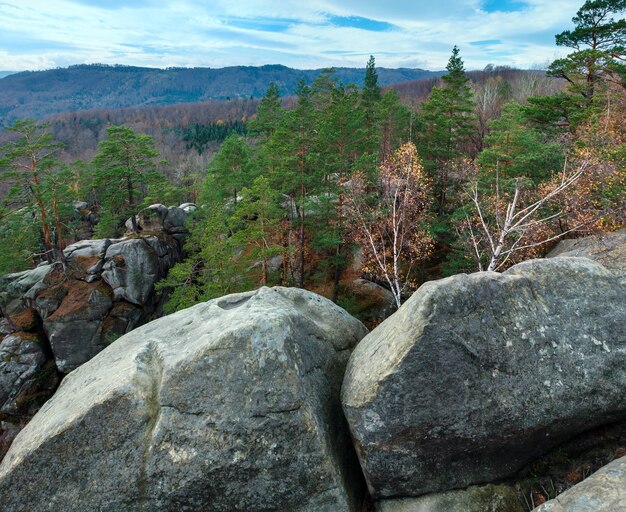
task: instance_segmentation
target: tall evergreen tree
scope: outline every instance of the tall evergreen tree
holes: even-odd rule
[[[392,90],[387,90],[383,95],[380,102],[380,147],[379,160],[384,161],[391,156],[392,152],[399,146],[412,138],[412,131],[413,115],[410,109],[406,106],[400,103],[400,98],[397,92]],[[378,161],[373,163],[378,166]]]
[[[344,87],[340,81],[332,91],[331,100],[326,109],[317,112],[317,124],[318,136],[316,148],[316,167],[324,173],[319,179],[316,207],[316,222],[312,241],[318,250],[327,255],[333,272],[333,287],[332,300],[337,301],[341,275],[346,263],[345,253],[347,233],[344,220],[342,185],[349,180],[358,154],[367,152],[361,127],[361,119],[358,114],[360,98],[357,88],[353,86]]]
[[[152,137],[134,132],[131,128],[121,125],[107,127],[107,140],[100,142],[98,152],[93,160],[95,167],[94,187],[104,210],[96,231],[98,236],[114,236],[127,218],[131,219],[133,231],[137,231],[135,215],[138,209],[144,206],[144,199],[149,196],[150,189],[158,187],[164,190],[167,186],[166,178],[157,171],[157,159],[159,155]]]
[[[375,60],[373,56],[370,56],[366,68],[364,84],[361,94],[361,105],[363,113],[363,121],[365,133],[365,152],[373,155],[378,153],[380,135],[379,134],[378,125],[380,114],[380,102],[382,97],[380,88],[378,84],[378,75],[375,66]]]
[[[256,117],[251,120],[249,127],[251,134],[263,135],[268,138],[273,134],[283,118],[284,114],[280,101],[280,93],[277,85],[272,81],[267,89],[265,94],[258,104],[257,113]]]
[[[459,55],[459,49],[455,46],[446,68],[448,73],[443,79],[445,85],[434,87],[427,101],[422,104],[419,119],[420,128],[416,138],[419,152],[423,159],[425,169],[434,179],[435,192],[438,198],[438,209],[440,217],[446,212],[449,166],[452,160],[461,156],[465,147],[469,141],[475,127],[474,106],[472,92],[463,62]]]
[[[531,97],[524,111],[527,118],[543,128],[549,136],[560,133],[567,128],[572,133],[580,125],[585,123],[591,115],[598,115],[608,101],[607,94],[611,89],[623,92],[626,87],[626,21],[623,16],[615,21],[611,15],[626,13],[626,0],[587,0],[572,20],[576,27],[556,35],[556,45],[567,47],[573,50],[570,54],[553,62],[548,69],[548,74],[565,80],[568,84],[567,90],[556,95]]]
[[[315,115],[313,103],[313,93],[311,88],[301,79],[296,90],[297,102],[295,109],[289,112],[276,136],[280,136],[284,144],[284,157],[282,161],[279,177],[282,183],[281,190],[285,191],[291,198],[292,202],[298,206],[299,221],[298,232],[298,286],[304,287],[306,270],[307,224],[308,218],[307,214],[308,200],[310,193],[319,183],[313,172],[313,148],[316,140],[315,127]]]
[[[200,196],[200,202],[205,206],[196,211],[188,223],[190,227],[190,234],[185,243],[185,247],[188,257],[170,269],[166,278],[157,283],[157,290],[168,290],[168,299],[163,309],[168,313],[184,309],[200,302],[250,288],[251,284],[245,279],[245,269],[237,255],[238,248],[235,240],[230,234],[230,216],[224,200],[212,175],[207,175]]]
[[[486,147],[480,154],[478,159],[481,169],[482,180],[492,184],[496,182],[495,176],[496,170],[501,187],[507,179],[513,181],[519,178],[528,178],[536,185],[549,178],[556,172],[561,170],[564,162],[563,145],[552,142],[546,142],[540,133],[532,127],[526,124],[522,105],[515,103],[508,103],[503,108],[501,116],[490,123],[490,133],[486,140]]]
[[[230,220],[230,225],[233,232],[233,239],[236,245],[250,248],[246,253],[252,264],[260,263],[261,273],[259,281],[259,285],[269,285],[269,260],[282,252],[282,246],[278,243],[280,239],[280,223],[283,213],[278,204],[278,195],[270,186],[269,180],[262,176],[258,176],[250,187],[246,187],[241,191],[242,199]]]
[[[310,88],[311,92],[311,98],[314,108],[319,111],[323,111],[329,106],[332,101],[333,92],[337,84],[336,70],[333,68],[324,68],[314,81]]]
[[[24,217],[29,211],[36,220],[36,226],[40,233],[45,257],[48,261],[63,260],[63,254],[57,241],[61,234],[55,232],[55,224],[48,207],[45,196],[47,178],[58,171],[60,165],[56,157],[61,145],[53,139],[46,125],[38,125],[34,120],[18,121],[6,129],[9,134],[9,141],[0,147],[0,170],[2,179],[15,183],[5,200],[8,210],[5,215],[17,210],[21,210],[17,217],[13,217],[7,225],[23,226]]]
[[[251,182],[253,176],[252,159],[252,150],[243,137],[232,133],[225,141],[218,152],[215,157],[209,165],[208,173],[213,176],[215,184],[224,196],[232,197],[235,207],[238,200],[238,192],[244,187]]]
[[[375,66],[375,58],[371,55],[366,66],[366,70],[362,94],[363,102],[371,104],[381,99],[381,92],[378,83],[378,75]]]
[[[284,120],[285,112],[280,103],[280,96],[278,87],[272,82],[269,86],[264,96],[259,103],[256,117],[250,121],[250,130],[251,134],[260,136],[261,140],[259,144],[257,158],[260,172],[272,178],[277,174],[283,149],[283,136],[274,136]]]
[[[32,266],[38,259],[36,255],[41,239],[36,219],[30,211],[23,209],[16,210],[2,206],[0,210],[0,275],[13,272],[24,270]]]

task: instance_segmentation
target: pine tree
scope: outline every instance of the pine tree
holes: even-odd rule
[[[22,208],[16,209],[8,207],[0,207],[0,275],[27,269],[36,262],[35,254],[40,241],[40,232],[36,218],[32,211],[28,208]]]
[[[280,223],[283,213],[278,204],[278,195],[270,186],[269,180],[262,176],[258,176],[250,187],[241,190],[242,199],[230,220],[230,225],[233,232],[233,241],[235,245],[250,248],[246,253],[253,265],[258,261],[261,266],[261,275],[259,280],[261,285],[267,285],[269,281],[268,261],[273,257],[281,253],[283,248],[279,243],[280,239]]]
[[[277,85],[273,82],[271,82],[264,96],[260,101],[258,105],[256,117],[251,120],[249,126],[250,133],[253,135],[261,135],[267,137],[271,137],[283,118],[284,114],[280,101],[280,93]]]
[[[297,205],[299,217],[298,236],[298,286],[304,287],[306,271],[307,225],[308,220],[307,216],[308,200],[310,193],[319,185],[319,181],[314,174],[313,153],[316,137],[315,113],[313,101],[313,90],[301,79],[296,90],[297,98],[296,108],[286,115],[283,123],[275,135],[282,140],[284,151],[280,170],[277,176],[280,181],[280,189],[290,196],[293,203]]]
[[[367,63],[363,89],[361,93],[361,107],[363,112],[363,116],[365,135],[365,143],[364,152],[373,155],[378,154],[380,136],[378,126],[380,115],[381,90],[378,84],[378,75],[375,66],[375,59],[371,55]]]
[[[239,191],[251,182],[253,173],[252,166],[252,152],[250,147],[244,138],[235,134],[231,134],[225,141],[217,154],[210,164],[208,169],[208,173],[213,176],[215,184],[225,198],[227,196],[232,197],[234,206],[237,205]]]
[[[134,132],[131,128],[122,125],[108,127],[106,131],[108,139],[100,142],[98,152],[93,160],[95,166],[94,187],[104,211],[96,230],[97,236],[116,236],[127,218],[131,218],[133,231],[137,231],[135,215],[143,205],[145,197],[158,198],[149,191],[155,187],[167,189],[166,179],[156,169],[156,159],[159,155],[152,137]]]
[[[490,133],[486,140],[486,148],[479,154],[478,161],[481,167],[481,174],[488,183],[495,183],[495,174],[497,170],[501,187],[507,179],[513,181],[519,178],[528,178],[536,185],[549,178],[556,172],[561,170],[564,162],[563,145],[546,141],[536,129],[526,124],[523,107],[516,103],[508,103],[503,108],[501,116],[490,123]]]
[[[388,89],[382,97],[380,103],[380,136],[381,142],[380,147],[379,160],[384,161],[391,156],[393,150],[412,138],[412,130],[413,116],[408,107],[400,103],[400,98],[397,92]],[[374,166],[379,163],[374,161]],[[363,170],[363,165],[358,167]]]
[[[244,262],[237,256],[238,248],[235,239],[231,236],[229,208],[221,194],[212,175],[207,175],[199,199],[203,207],[198,209],[188,222],[190,234],[185,243],[185,250],[188,254],[187,258],[170,269],[166,278],[157,283],[156,290],[167,290],[168,298],[164,308],[166,313],[171,313],[220,296],[249,289],[251,284],[245,277]]]
[[[373,104],[381,99],[381,92],[378,83],[378,75],[375,66],[375,58],[371,55],[366,66],[366,70],[364,82],[364,86],[362,92],[362,99],[364,104]]]
[[[366,137],[361,127],[361,119],[359,112],[360,94],[355,86],[344,87],[340,81],[332,91],[331,100],[326,109],[317,111],[317,123],[318,137],[316,147],[316,167],[324,173],[320,176],[315,207],[316,216],[312,241],[315,248],[325,254],[333,273],[333,285],[332,300],[336,302],[338,298],[340,278],[346,263],[345,253],[347,238],[347,230],[345,224],[342,189],[344,183],[350,180],[358,154],[367,153],[365,141]]]
[[[462,60],[459,55],[459,49],[455,46],[446,68],[448,73],[443,79],[445,85],[434,87],[427,101],[422,104],[418,122],[420,129],[416,137],[419,152],[423,159],[426,171],[434,178],[435,192],[438,198],[438,210],[441,217],[446,211],[449,165],[452,160],[461,156],[465,147],[470,139],[475,127],[474,108],[472,93]]]
[[[588,107],[592,105],[599,86],[607,81],[619,84],[626,88],[626,22],[623,17],[616,20],[611,17],[612,14],[623,14],[626,10],[626,0],[587,0],[572,20],[575,25],[574,30],[568,30],[556,35],[556,44],[575,50],[567,56],[553,62],[548,69],[548,74],[568,80],[571,94],[582,96],[584,106]]]
[[[8,209],[6,213],[8,222],[11,226],[23,226],[29,212],[32,212],[44,249],[44,255],[48,262],[64,260],[61,248],[55,241],[55,224],[45,200],[46,179],[58,171],[60,165],[57,159],[57,154],[61,146],[58,142],[54,141],[46,125],[38,125],[32,120],[18,121],[6,129],[10,136],[9,141],[0,147],[0,169],[3,179],[13,181],[14,185],[5,200]],[[9,217],[13,211],[18,214],[14,217]],[[57,232],[56,237],[61,235]]]
[[[259,171],[272,179],[277,175],[280,164],[281,156],[284,152],[283,136],[276,136],[276,131],[280,128],[285,116],[285,112],[280,103],[280,96],[278,87],[272,82],[269,86],[264,96],[259,103],[256,117],[250,121],[250,133],[253,135],[258,135],[262,138],[258,145],[257,159]]]

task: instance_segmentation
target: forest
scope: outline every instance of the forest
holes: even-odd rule
[[[270,80],[277,84],[282,94],[292,95],[300,77],[310,84],[321,70],[295,70],[282,65],[246,66],[232,66],[224,68],[175,68],[159,69],[120,65],[84,64],[64,68],[16,73],[0,80],[0,126],[21,118],[38,118],[60,112],[90,109],[111,109],[137,106],[161,105],[218,100],[231,100],[261,97]],[[442,73],[417,69],[388,69],[380,68],[381,85],[386,85],[426,77],[436,77]],[[362,84],[363,76],[362,69],[350,68],[336,68],[337,75],[346,83]]]
[[[350,284],[362,277],[392,291],[396,307],[425,281],[461,272],[500,271],[520,261],[541,256],[560,239],[619,229],[624,226],[626,194],[626,20],[611,17],[623,11],[618,2],[586,2],[573,19],[575,28],[556,35],[556,42],[571,53],[553,62],[545,73],[489,67],[480,72],[466,72],[460,50],[454,46],[443,77],[382,89],[373,56],[367,63],[361,87],[341,80],[334,69],[325,70],[310,84],[302,77],[291,97],[282,97],[279,86],[273,82],[260,100],[241,100],[211,104],[211,117],[195,106],[173,105],[150,110],[159,129],[150,135],[143,125],[126,123],[134,109],[100,116],[91,113],[59,114],[46,125],[32,120],[19,120],[6,128],[0,150],[0,167],[5,195],[0,206],[0,273],[15,271],[46,261],[63,263],[63,246],[83,237],[121,237],[127,219],[149,204],[192,202],[198,207],[189,221],[190,234],[185,244],[186,259],[174,267],[158,287],[169,292],[168,313],[211,298],[264,285],[296,286],[316,291],[355,313],[360,307]],[[78,200],[100,220],[88,234],[73,205]],[[178,157],[175,166],[163,161],[168,141]],[[80,160],[70,160],[64,147],[85,148]],[[80,133],[90,141],[71,140]]]

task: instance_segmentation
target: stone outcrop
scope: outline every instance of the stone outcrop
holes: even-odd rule
[[[563,493],[553,500],[547,502],[534,509],[533,512],[614,512],[626,510],[626,456],[612,462],[589,477],[582,482]]]
[[[171,239],[164,239],[153,237],[130,239],[112,245],[107,249],[103,266],[102,278],[112,289],[115,300],[123,300],[136,305],[142,305],[147,303],[153,291],[155,283],[166,275],[168,269],[179,259],[180,253],[176,242],[172,243]]]
[[[189,232],[185,226],[185,221],[188,214],[195,210],[195,205],[192,203],[185,203],[178,207],[174,206],[168,207],[161,204],[154,204],[140,211],[135,217],[135,223],[137,228],[137,232],[151,233],[166,232],[172,234],[185,234]],[[126,228],[131,232],[133,228],[132,219],[128,219],[125,224]]]
[[[105,257],[106,251],[112,243],[111,239],[101,239],[97,240],[85,240],[77,242],[69,246],[64,250],[64,254],[69,264],[80,272],[85,274],[83,278],[85,281],[90,282],[98,279],[102,271]]]
[[[19,415],[26,408],[32,410],[26,412],[35,412],[30,408],[38,405],[32,400],[39,390],[41,384],[54,387],[56,382],[43,382],[41,377],[45,377],[48,357],[39,339],[36,334],[21,332],[6,335],[0,343],[0,415],[9,416]]]
[[[117,239],[85,240],[70,245],[64,250],[65,264],[42,265],[34,269],[0,277],[0,306],[8,318],[0,319],[0,458],[4,455],[5,433],[15,431],[9,424],[21,425],[28,420],[53,392],[59,380],[58,372],[67,373],[89,360],[117,338],[158,315],[162,299],[154,291],[154,286],[182,256],[181,242],[185,237],[184,223],[185,209],[174,207],[166,209],[165,220],[171,219],[148,235]]]
[[[22,304],[33,307],[40,317],[57,366],[61,372],[66,373],[83,364],[117,338],[153,317],[159,299],[154,293],[154,286],[181,257],[181,251],[176,241],[169,235],[161,234],[135,238],[112,239],[83,241],[69,246],[64,251],[67,259],[65,271],[59,265],[52,271],[45,274],[41,282],[35,284],[36,291],[28,290],[22,297]]]
[[[37,292],[44,288],[43,280],[52,269],[52,265],[41,265],[33,269],[5,275],[0,277],[0,303],[5,314],[24,310],[24,300],[33,300]]]
[[[113,294],[111,288],[102,280],[89,283],[79,280],[72,280],[63,282],[43,291],[37,298],[41,305],[41,300],[51,295],[59,297],[56,309],[44,311],[47,315],[43,317],[43,326],[57,366],[60,371],[66,373],[79,366],[101,351],[110,341],[102,337],[102,324],[113,307]]]
[[[353,313],[368,326],[377,325],[395,312],[396,308],[395,299],[392,292],[378,284],[364,279],[360,278],[352,281],[350,288],[355,298],[355,305]]]
[[[3,277],[3,305],[13,322],[32,317],[31,327],[15,326],[34,333],[37,322],[41,323],[46,339],[43,343],[49,345],[58,369],[64,374],[83,364],[117,338],[153,317],[159,299],[154,295],[154,286],[181,257],[181,252],[176,241],[168,235],[137,238],[81,241],[65,248],[66,268],[48,265]]]
[[[340,511],[357,510],[358,466],[353,454],[339,399],[342,377],[351,349],[367,331],[363,325],[327,299],[299,289],[265,288],[256,291],[219,298],[152,322],[124,336],[68,376],[55,394],[18,436],[0,467],[0,494],[6,510],[36,512],[46,510],[154,511],[229,511],[233,510]]]
[[[59,376],[54,362],[51,358],[44,336],[37,332],[14,331],[0,335],[0,461],[6,452],[17,434],[24,425],[52,395],[58,386]],[[27,324],[35,331],[38,326],[34,324]]]
[[[583,257],[591,259],[600,263],[606,268],[621,276],[622,282],[626,284],[626,228],[618,231],[581,238],[564,240],[560,241],[557,245],[547,256],[548,258],[559,257]]]
[[[506,478],[526,463],[577,434],[597,426],[626,418],[626,404],[622,396],[626,385],[626,291],[615,274],[587,258],[556,258],[523,262],[502,273],[460,275],[424,284],[399,310],[365,338],[355,350],[348,365],[341,398],[370,492],[375,499],[416,496]]]

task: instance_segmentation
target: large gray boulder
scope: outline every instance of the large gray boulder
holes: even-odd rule
[[[53,265],[42,265],[33,269],[5,275],[0,277],[0,303],[3,307],[4,313],[9,313],[21,309],[24,297],[33,298],[38,291],[44,287],[43,280],[52,271]]]
[[[168,208],[167,215],[164,220],[163,226],[165,230],[169,233],[189,233],[185,226],[185,222],[188,212],[180,207],[172,206]]]
[[[193,210],[191,209],[192,203],[184,203],[181,207],[171,206],[169,208],[161,204],[154,204],[140,211],[135,217],[135,222],[137,231],[147,233],[156,233],[165,232],[170,234],[179,233],[188,233],[185,223],[186,218]],[[126,221],[125,226],[130,233],[133,230],[132,217]]]
[[[490,272],[460,275],[424,284],[397,312],[361,341],[350,359],[342,391],[342,401],[369,489],[375,499],[416,496],[505,478],[542,453],[581,432],[609,422],[626,418],[626,291],[617,276],[595,262],[582,258],[558,258],[523,262],[501,274]]]
[[[535,508],[532,512],[611,512],[626,511],[626,456],[610,463],[580,483],[555,498]]]
[[[179,244],[173,236],[162,234],[158,236],[116,239],[85,240],[69,245],[64,251],[66,265],[44,265],[31,270],[0,277],[0,303],[14,323],[28,312],[35,312],[32,328],[19,325],[11,330],[35,331],[41,322],[46,338],[44,345],[49,345],[59,371],[66,373],[83,364],[117,338],[152,316],[159,306],[159,297],[155,293],[154,286],[182,256]]]
[[[168,212],[168,208],[164,205],[160,204],[153,204],[142,210],[135,216],[135,223],[138,231],[155,232],[153,233],[163,231],[163,224]],[[125,226],[130,233],[133,230],[132,217],[126,220]]]
[[[0,467],[0,494],[5,510],[31,512],[54,510],[143,511],[340,511],[357,510],[352,478],[360,472],[349,464],[353,454],[338,398],[343,374],[351,349],[367,331],[363,325],[328,300],[300,289],[263,288],[214,300],[152,322],[125,335],[67,377],[55,395],[18,436]]]

